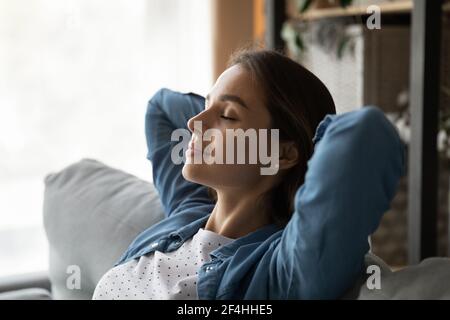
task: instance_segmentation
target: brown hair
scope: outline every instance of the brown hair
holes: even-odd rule
[[[298,149],[300,157],[299,162],[285,173],[281,182],[267,193],[263,195],[264,203],[270,206],[272,221],[282,227],[286,225],[290,219],[294,209],[294,200],[297,189],[303,184],[307,168],[307,162],[312,155],[314,148],[312,140],[317,126],[326,114],[336,114],[335,105],[330,93],[325,86],[316,76],[301,65],[278,51],[249,48],[243,48],[235,52],[230,58],[227,66],[239,65],[249,71],[254,79],[265,93],[265,104],[271,116],[272,128],[278,128],[280,141],[293,141]],[[215,199],[215,190],[210,190]]]

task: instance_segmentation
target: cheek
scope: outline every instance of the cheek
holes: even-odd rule
[[[222,131],[218,135],[213,137],[212,141],[205,141],[202,147],[204,154],[204,158],[208,164],[216,163],[217,164],[240,164],[244,163],[255,164],[258,162],[258,131],[254,130],[254,138],[250,139],[240,135],[240,137],[233,137],[231,134],[227,135],[226,132]]]

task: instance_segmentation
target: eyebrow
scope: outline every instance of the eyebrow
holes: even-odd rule
[[[219,96],[219,100],[222,101],[229,101],[234,102],[238,104],[247,109],[249,109],[247,105],[244,101],[243,99],[238,96],[230,94],[223,94]],[[205,99],[208,101],[210,100],[210,95],[208,94]]]

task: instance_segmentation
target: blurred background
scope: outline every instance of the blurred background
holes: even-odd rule
[[[200,0],[135,0],[131,1],[119,0],[22,0],[16,1],[0,0],[0,215],[0,275],[47,268],[47,245],[42,225],[43,177],[47,173],[59,170],[82,157],[95,158],[151,181],[151,169],[145,155],[144,116],[148,99],[159,87],[169,87],[178,90],[205,93],[212,83],[211,3]]]
[[[319,0],[132,0],[0,0],[0,276],[43,270],[48,268],[48,249],[42,222],[42,207],[45,176],[85,157],[97,159],[151,182],[151,168],[146,156],[144,117],[148,99],[161,87],[205,95],[225,68],[229,56],[236,48],[251,43],[281,49],[315,73],[329,87],[340,113],[371,104],[381,108],[398,128],[403,139],[408,144],[411,135],[409,105],[411,34],[411,15],[414,5],[412,0],[345,1]],[[450,125],[450,89],[449,2],[444,0],[442,18],[439,103],[439,176],[437,221],[438,225],[438,255],[448,255],[448,201],[449,195],[448,152]],[[390,213],[386,215],[373,239],[374,252],[391,265],[400,268],[408,263],[408,175],[402,181]],[[367,6],[377,4],[381,10],[381,29],[369,29]]]

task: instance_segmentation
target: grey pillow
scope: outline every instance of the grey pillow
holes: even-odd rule
[[[83,159],[58,172],[49,174],[45,178],[44,209],[44,224],[49,244],[49,251],[50,257],[49,272],[52,285],[52,296],[56,299],[91,299],[95,286],[105,272],[110,269],[138,234],[163,218],[164,214],[158,195],[152,183],[140,179],[127,173],[110,167],[98,161],[91,159]],[[79,267],[80,290],[72,281]],[[67,281],[73,283],[66,286]]]
[[[361,285],[357,299],[362,300],[390,300],[394,299],[409,300],[424,300],[439,299],[446,300],[450,299],[450,258],[436,257],[423,260],[420,264],[408,266],[395,272],[383,268],[381,272],[381,288],[369,290],[365,284]],[[366,263],[369,261],[366,258]]]

